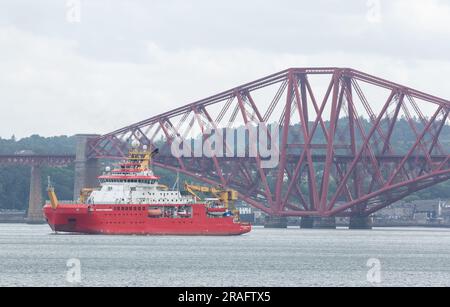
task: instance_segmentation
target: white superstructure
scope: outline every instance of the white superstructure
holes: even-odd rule
[[[100,183],[100,188],[91,192],[86,202],[89,204],[193,204],[195,199],[191,196],[185,196],[181,195],[180,191],[169,191],[166,186],[159,185],[158,181],[159,177],[155,176],[149,165],[151,154],[147,152],[140,152],[136,151],[132,152],[127,162],[121,164],[119,169],[111,170],[107,168],[105,173],[99,177]]]

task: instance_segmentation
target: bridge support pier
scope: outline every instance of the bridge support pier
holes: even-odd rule
[[[77,201],[80,195],[80,191],[84,188],[93,188],[98,185],[97,178],[99,171],[99,164],[98,159],[88,157],[89,153],[89,141],[98,137],[100,135],[84,134],[82,135],[76,135],[76,154],[75,167],[74,190],[74,200]]]
[[[264,228],[268,228],[279,229],[287,228],[287,219],[286,217],[272,216],[266,216],[264,226]]]
[[[319,218],[314,218],[314,229],[336,229],[336,221],[335,217],[317,217]]]
[[[314,227],[314,217],[301,217],[300,224],[300,228],[303,229],[313,229]]]
[[[30,187],[28,212],[26,220],[27,224],[41,224],[45,222],[42,210],[43,205],[42,194],[41,166],[37,165],[33,165],[31,169]]]
[[[371,217],[357,216],[351,216],[350,219],[349,229],[356,230],[368,230],[372,229],[372,226],[373,222]]]
[[[336,229],[336,221],[334,217],[302,217],[300,223],[300,228],[305,229]]]

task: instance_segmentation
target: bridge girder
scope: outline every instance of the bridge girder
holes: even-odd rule
[[[449,124],[450,101],[415,90],[356,70],[344,68],[291,68],[153,117],[102,136],[91,141],[89,156],[100,158],[119,158],[124,156],[132,140],[142,144],[160,147],[161,154],[154,162],[156,166],[185,174],[203,182],[239,190],[241,199],[269,214],[280,216],[367,216],[417,191],[450,179],[450,146],[448,138],[443,132]],[[186,137],[194,130],[205,140],[211,135],[211,129],[216,131],[229,127],[236,129],[251,122],[278,123],[281,139],[271,144],[279,149],[279,162],[276,168],[266,169],[261,167],[263,159],[258,155],[254,157],[218,157],[175,158],[170,148],[178,137]],[[413,134],[415,142],[409,143],[401,139],[407,133]],[[408,126],[409,131],[399,131],[399,121]]]

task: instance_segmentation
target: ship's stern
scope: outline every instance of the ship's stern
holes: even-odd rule
[[[56,208],[52,208],[50,204],[46,204],[43,208],[43,212],[46,220],[48,224],[53,231],[66,232],[83,232],[83,225],[86,218],[88,214],[88,210],[85,205],[70,204],[66,205],[61,205]]]

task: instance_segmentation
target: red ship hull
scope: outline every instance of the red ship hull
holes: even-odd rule
[[[55,232],[63,232],[93,234],[128,235],[208,235],[215,236],[240,235],[251,231],[251,224],[243,223],[237,221],[232,217],[220,217],[220,218],[208,216],[205,205],[201,204],[192,205],[192,216],[188,218],[183,218],[163,217],[155,218],[149,215],[148,210],[151,206],[141,205],[97,205],[75,204],[62,204],[55,209],[48,205],[44,206],[43,211],[49,225]]]

